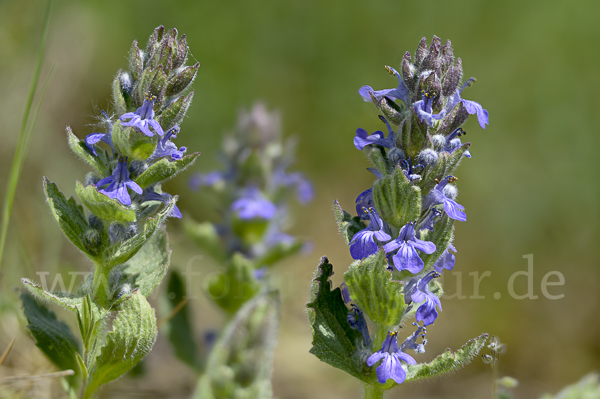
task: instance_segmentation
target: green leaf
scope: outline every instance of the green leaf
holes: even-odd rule
[[[176,312],[165,325],[167,329],[167,336],[174,350],[176,357],[194,369],[199,370],[201,363],[198,348],[195,339],[193,324],[190,313],[189,305],[186,301],[187,297],[185,284],[180,274],[175,271],[171,271],[167,287],[167,295],[168,305],[167,310],[169,314],[174,311]],[[181,306],[182,302],[185,305]]]
[[[97,391],[100,386],[114,380],[128,371],[143,358],[151,350],[157,335],[156,319],[154,310],[142,294],[138,291],[127,301],[123,305],[113,323],[113,329],[106,336],[105,342],[89,371],[90,375],[83,399],[90,398]]]
[[[153,164],[134,180],[143,188],[157,184],[171,178],[193,164],[200,153],[198,152],[183,157],[183,158],[176,161],[169,160],[168,158],[163,158]]]
[[[350,295],[356,304],[376,325],[390,327],[397,326],[401,323],[403,314],[406,307],[403,292],[403,284],[393,280],[391,272],[387,270],[387,262],[384,250],[382,248],[376,253],[363,260],[353,262],[343,277],[348,287]]]
[[[134,40],[131,48],[129,53],[128,62],[129,70],[131,74],[134,81],[137,81],[140,77],[142,73],[143,69],[143,59],[141,50],[139,49],[137,40]]]
[[[355,234],[360,231],[367,227],[358,216],[353,217],[347,212],[342,209],[337,199],[333,202],[333,208],[335,217],[338,227],[339,231],[345,239],[347,245],[349,244]]]
[[[111,223],[113,222],[126,223],[136,221],[136,216],[134,211],[126,208],[118,201],[110,198],[104,194],[100,193],[96,187],[92,185],[85,187],[78,181],[76,183],[76,192],[81,202],[95,215],[102,219]]]
[[[200,248],[206,252],[216,260],[221,263],[224,263],[226,259],[226,254],[222,246],[220,237],[213,224],[208,222],[198,223],[187,217],[183,221],[184,229],[186,233]]]
[[[141,232],[128,240],[121,243],[116,249],[110,247],[105,255],[104,263],[106,267],[111,267],[125,262],[132,258],[142,247],[146,242],[163,223],[168,216],[175,205],[178,198],[176,195],[163,209],[161,212],[157,213],[155,217],[147,219]]]
[[[385,158],[383,153],[381,149],[375,147],[371,148],[367,147],[365,150],[368,152],[368,156],[373,165],[380,173],[384,176],[388,174],[388,166]]]
[[[187,96],[180,96],[177,100],[173,102],[165,109],[162,112],[158,118],[158,121],[165,131],[169,130],[172,127],[181,123],[191,103],[194,93],[190,92]]]
[[[123,72],[121,68],[117,74],[113,82],[112,87],[112,94],[115,111],[117,115],[124,115],[127,111],[126,103],[121,86],[120,77]]]
[[[400,135],[398,136],[402,141],[400,146],[408,158],[415,158],[424,147],[430,147],[432,145],[427,146],[428,141],[431,144],[431,140],[427,134],[427,125],[420,121],[420,119],[415,112],[413,107],[406,118],[403,122]]]
[[[270,379],[272,371],[272,359],[277,336],[277,324],[280,300],[278,292],[271,292],[262,294],[248,302],[237,312],[232,320],[226,327],[213,348],[206,368],[206,372],[200,380],[194,398],[201,399],[227,399],[234,398],[261,399],[272,398],[272,392]]]
[[[443,216],[436,224],[435,223],[433,232],[427,231],[427,235],[422,235],[421,239],[433,242],[436,246],[436,250],[431,254],[421,253],[421,258],[424,263],[424,270],[428,270],[448,247],[452,240],[454,228],[453,224],[454,220],[448,217],[448,216],[445,212]]]
[[[58,189],[56,185],[44,177],[44,191],[48,203],[55,218],[58,222],[61,229],[67,238],[79,249],[95,260],[94,254],[86,247],[83,239],[86,232],[91,229],[86,218],[82,207],[76,203],[72,196],[67,200],[63,194]]]
[[[165,96],[172,96],[177,94],[185,90],[193,81],[196,76],[200,63],[196,63],[195,65],[186,67],[182,70],[176,75],[170,79],[166,87]]]
[[[369,371],[362,362],[360,352],[363,348],[363,340],[361,335],[358,331],[351,328],[347,320],[348,309],[343,301],[340,288],[336,288],[332,292],[330,277],[333,273],[333,267],[324,256],[317,267],[311,288],[311,295],[310,302],[306,304],[313,335],[311,353],[332,366],[340,369],[365,382],[369,382],[368,375]]]
[[[488,338],[488,334],[484,334],[476,338],[470,340],[462,347],[458,351],[452,352],[448,347],[444,352],[429,363],[422,363],[415,365],[409,365],[408,368],[405,382],[429,378],[456,370],[468,364],[478,354],[485,344]]]
[[[122,155],[127,156],[130,160],[145,160],[153,153],[156,147],[156,141],[155,137],[149,137],[142,133],[131,127],[124,127],[117,121],[113,126],[112,135],[115,151]]]
[[[131,291],[136,288],[139,289],[141,294],[145,297],[151,294],[154,289],[158,286],[164,277],[170,263],[171,251],[168,246],[168,239],[165,228],[161,228],[142,246],[141,250],[127,262],[114,268],[111,272],[120,276],[119,284],[122,288],[125,284],[131,287]]]
[[[23,310],[28,322],[27,328],[29,329],[36,341],[36,344],[53,363],[61,370],[72,370],[77,374],[69,379],[70,385],[77,385],[79,376],[79,368],[76,356],[80,350],[78,342],[71,332],[69,328],[64,322],[57,320],[55,313],[51,311],[45,306],[37,302],[34,297],[27,293],[23,292],[20,297],[23,304]]]
[[[410,221],[419,218],[421,207],[421,193],[419,188],[411,184],[404,175],[401,169],[397,167],[392,174],[379,179],[375,183],[373,189],[373,200],[381,218],[395,227],[400,228]]]
[[[39,285],[25,278],[20,279],[28,291],[36,297],[42,300],[49,300],[61,306],[65,309],[76,313],[81,310],[82,304],[84,299],[84,295],[79,295],[61,292],[52,292],[44,291],[42,285]]]
[[[110,171],[108,165],[109,163],[105,153],[97,147],[96,151],[98,155],[94,156],[87,147],[84,141],[77,138],[73,133],[70,127],[66,128],[69,146],[74,153],[82,160],[91,166],[98,175],[102,176],[106,176],[110,174]]]
[[[242,305],[256,294],[260,290],[260,285],[254,276],[255,264],[240,253],[235,253],[227,263],[225,267],[225,272],[217,275],[208,281],[208,292],[214,301],[222,308],[230,313],[235,313]]]

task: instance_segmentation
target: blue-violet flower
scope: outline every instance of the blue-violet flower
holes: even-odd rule
[[[392,258],[394,265],[398,271],[407,270],[414,274],[418,273],[424,268],[424,263],[416,251],[417,249],[427,254],[431,254],[435,251],[436,247],[433,242],[425,241],[415,238],[414,222],[409,222],[400,230],[398,238],[397,238],[383,246],[386,253],[390,253],[398,249],[397,253]]]
[[[417,281],[414,278],[407,286],[407,291],[405,295],[405,300],[407,304],[412,302],[417,303],[422,303],[417,310],[416,315],[416,321],[423,321],[425,326],[432,324],[438,316],[436,306],[442,310],[441,303],[438,297],[429,291],[428,285],[431,280],[440,276],[439,272],[431,271],[422,278]]]
[[[167,131],[162,138],[158,140],[156,148],[154,152],[148,159],[148,161],[152,161],[163,157],[170,156],[174,160],[178,160],[182,158],[187,148],[182,146],[179,150],[177,147],[171,140],[176,138],[180,130],[179,126],[176,125]]]
[[[159,123],[153,119],[155,114],[153,108],[156,98],[155,96],[150,97],[147,93],[146,98],[142,106],[138,108],[135,112],[126,113],[120,117],[121,125],[124,126],[131,126],[137,128],[143,132],[146,136],[153,137],[154,133],[150,129],[151,126],[155,133],[163,137],[164,132]],[[129,118],[129,122],[125,120]]]
[[[415,359],[400,350],[397,343],[397,331],[389,332],[383,343],[381,350],[374,353],[367,359],[367,365],[370,367],[380,360],[383,359],[382,363],[376,369],[379,382],[383,384],[391,377],[398,384],[403,383],[406,377],[406,372],[403,367],[401,361],[403,361],[411,365],[416,365],[417,363]]]
[[[386,242],[391,239],[391,236],[385,232],[383,222],[374,207],[364,210],[367,212],[370,219],[370,223],[368,227],[356,233],[349,244],[350,248],[350,252],[353,259],[363,259],[377,252],[378,246],[374,239],[376,239],[381,242]]]
[[[127,157],[119,156],[117,165],[111,175],[100,180],[96,185],[98,187],[109,185],[106,189],[99,190],[99,192],[109,197],[110,198],[119,200],[124,205],[131,205],[131,199],[127,189],[129,187],[138,194],[142,194],[143,190],[140,186],[129,178],[129,172],[127,166]]]
[[[447,176],[436,185],[425,198],[423,202],[423,209],[426,209],[433,205],[438,205],[443,204],[445,212],[447,213],[450,218],[459,221],[466,221],[467,217],[464,211],[464,207],[453,200],[444,195],[444,188],[448,183],[456,180],[455,176]]]
[[[276,206],[270,201],[265,198],[257,187],[249,187],[243,191],[242,197],[233,202],[231,206],[231,210],[238,213],[239,217],[242,219],[247,220],[256,218],[269,220],[274,217],[277,210]]]

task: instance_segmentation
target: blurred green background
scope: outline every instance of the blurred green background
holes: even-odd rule
[[[517,398],[534,398],[547,391],[554,392],[600,366],[600,308],[598,254],[599,134],[594,115],[599,107],[600,5],[597,1],[368,1],[115,1],[58,0],[53,6],[42,80],[54,62],[58,68],[41,111],[17,193],[0,283],[0,352],[14,336],[18,337],[10,360],[0,368],[0,375],[53,372],[26,333],[15,290],[22,276],[37,278],[36,271],[86,271],[90,266],[60,234],[44,201],[41,185],[43,174],[56,182],[65,193],[74,195],[74,180],[83,180],[88,169],[67,150],[64,129],[69,124],[81,138],[93,131],[94,116],[109,108],[110,84],[118,69],[127,67],[126,57],[133,38],[143,43],[156,26],[174,27],[186,34],[193,58],[201,63],[193,104],[176,142],[202,154],[193,171],[208,171],[217,167],[216,155],[223,133],[234,125],[238,110],[260,100],[282,112],[284,131],[299,138],[296,170],[304,171],[315,182],[317,195],[311,206],[294,208],[298,222],[292,232],[314,241],[314,253],[279,266],[276,277],[282,286],[284,303],[273,378],[275,395],[280,398],[361,398],[363,389],[347,375],[309,355],[311,335],[304,307],[312,274],[319,257],[326,253],[336,268],[336,285],[352,258],[336,228],[331,211],[332,200],[337,197],[347,210],[353,209],[355,196],[373,183],[366,159],[351,144],[357,127],[373,131],[382,127],[374,108],[357,96],[358,87],[367,84],[377,89],[394,87],[397,81],[385,72],[383,65],[398,66],[405,51],[413,52],[422,36],[453,40],[454,55],[462,58],[466,77],[477,76],[478,82],[463,95],[479,102],[490,112],[490,127],[482,131],[473,117],[466,125],[473,158],[465,160],[458,171],[459,202],[467,208],[468,222],[457,225],[455,246],[459,249],[455,271],[462,272],[463,295],[474,295],[472,272],[492,272],[480,284],[479,295],[486,299],[443,300],[444,311],[429,331],[427,352],[417,359],[426,362],[447,347],[456,348],[483,331],[498,336],[509,348],[500,361],[500,375],[509,375],[521,381],[515,392]],[[0,2],[0,187],[4,191],[40,38],[45,1],[4,0]],[[124,378],[103,390],[102,397],[187,397],[194,384],[194,376],[172,356],[168,344],[160,337],[139,378]],[[389,397],[448,398],[490,398],[490,368],[477,359],[464,370],[436,381],[404,386],[394,391]],[[526,254],[534,254],[533,287],[538,299],[513,299],[506,284],[513,273],[527,268]],[[198,196],[187,188],[188,172],[168,183],[167,192],[180,195],[181,210],[199,221],[205,213]],[[199,333],[221,325],[219,313],[204,297],[201,276],[192,305]],[[182,269],[200,252],[181,234],[179,221],[168,222],[173,251],[173,267]],[[561,300],[546,299],[539,288],[544,274],[560,270],[566,284],[548,288],[551,295],[565,294]],[[193,261],[193,269],[206,274],[216,267],[207,261]],[[448,275],[445,284],[448,293],[456,292],[456,276]],[[528,290],[525,276],[516,278],[516,293]],[[40,384],[39,398],[51,392]]]

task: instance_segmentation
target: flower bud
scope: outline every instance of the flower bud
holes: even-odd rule
[[[419,163],[424,166],[427,167],[427,166],[436,164],[438,160],[438,153],[434,150],[429,148],[424,150],[419,154]]]
[[[455,200],[456,199],[458,194],[458,190],[454,185],[448,184],[444,187],[443,192],[444,196],[453,200]]]
[[[395,165],[399,164],[400,162],[406,158],[406,157],[402,149],[395,147],[394,146],[387,154],[388,160],[394,164]]]
[[[432,141],[433,147],[436,151],[440,151],[446,144],[446,140],[444,136],[439,134],[437,134],[432,136]]]
[[[94,229],[90,229],[84,234],[83,241],[84,245],[89,251],[93,253],[97,253],[98,248],[100,244],[100,236],[98,231]]]

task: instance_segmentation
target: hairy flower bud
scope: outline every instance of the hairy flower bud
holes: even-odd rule
[[[433,149],[428,148],[424,150],[419,154],[419,163],[424,166],[427,166],[432,165],[437,163],[438,159],[438,153]]]

